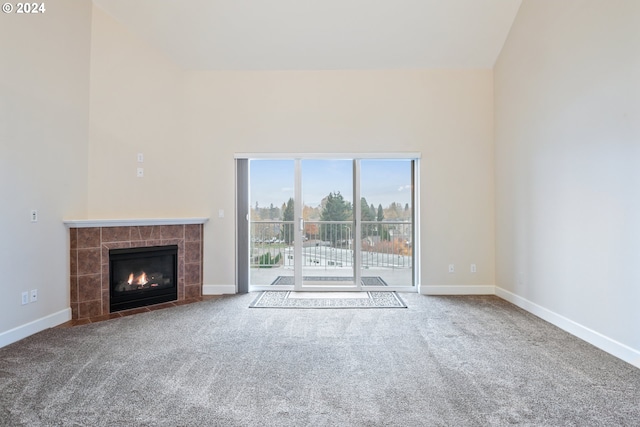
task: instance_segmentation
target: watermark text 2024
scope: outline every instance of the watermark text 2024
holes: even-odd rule
[[[22,14],[40,14],[45,13],[46,10],[45,3],[4,3],[2,6],[2,11],[7,14],[11,13]]]

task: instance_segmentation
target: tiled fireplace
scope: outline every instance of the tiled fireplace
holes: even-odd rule
[[[178,245],[177,263],[177,301],[199,297],[202,295],[203,238],[203,221],[179,224],[174,223],[162,225],[120,225],[127,222],[107,221],[103,224],[89,222],[71,221],[67,223],[70,233],[70,301],[73,319],[92,318],[110,314],[109,249],[152,247],[171,245]]]

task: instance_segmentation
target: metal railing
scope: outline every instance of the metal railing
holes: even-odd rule
[[[411,222],[393,221],[361,221],[361,268],[413,268],[413,228]],[[349,267],[353,266],[354,234],[352,221],[305,221],[303,234],[302,265],[308,267],[312,266],[330,268]],[[294,221],[252,221],[250,230],[251,268],[294,267]]]

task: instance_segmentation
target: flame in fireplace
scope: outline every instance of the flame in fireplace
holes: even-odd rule
[[[149,280],[148,279],[147,274],[143,271],[140,275],[136,276],[135,277],[134,273],[130,273],[127,283],[130,285],[134,284],[137,285],[143,285],[147,284]]]

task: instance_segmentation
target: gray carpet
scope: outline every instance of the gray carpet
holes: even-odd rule
[[[256,295],[248,293],[66,329],[52,328],[0,350],[0,424],[6,426],[453,426],[519,425],[538,426],[607,426],[640,424],[640,370],[612,357],[496,297],[439,297],[402,294],[409,308],[401,310],[259,310],[247,308]]]

